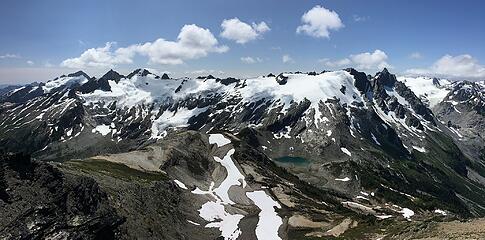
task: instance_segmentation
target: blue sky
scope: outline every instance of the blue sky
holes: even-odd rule
[[[316,71],[354,67],[372,74],[384,66],[399,74],[426,75],[454,78],[485,79],[485,18],[483,1],[470,0],[456,1],[415,0],[403,1],[374,0],[362,1],[338,0],[317,1],[261,0],[230,1],[226,0],[194,1],[123,1],[2,0],[0,7],[0,83],[19,83],[47,80],[63,73],[73,72],[81,68],[90,74],[98,76],[112,67],[125,74],[136,68],[144,67],[159,72],[169,72],[175,76],[211,74],[215,75],[244,77],[283,71]],[[176,40],[181,32],[187,33],[183,40]]]

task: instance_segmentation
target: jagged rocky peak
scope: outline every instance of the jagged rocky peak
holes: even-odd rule
[[[276,76],[272,73],[270,73],[266,76],[269,77],[274,77]]]
[[[446,102],[450,103],[454,106],[459,105],[467,106],[473,109],[479,113],[485,116],[485,88],[481,84],[477,82],[464,81],[462,82],[456,83],[452,90],[448,94],[444,100]]]
[[[86,78],[86,79],[90,79],[90,76],[84,72],[80,70],[81,71],[78,71],[74,73],[69,74],[66,76],[71,77],[78,77],[82,76]]]
[[[109,80],[115,80],[113,81],[118,82],[123,78],[125,78],[125,76],[120,74],[112,69],[111,69],[101,77],[100,80],[102,79]]]
[[[169,75],[166,73],[164,73],[161,78],[162,79],[166,79],[164,80],[169,79],[170,79]]]
[[[346,71],[354,77],[355,81],[354,85],[359,91],[365,93],[369,88],[370,84],[368,76],[364,72],[360,72],[356,70],[353,68],[348,68],[344,70]]]
[[[198,76],[197,79],[216,79],[213,75],[209,75],[207,76]]]
[[[449,94],[448,97],[451,98],[451,95],[454,100],[464,101],[469,100],[473,98],[483,98],[483,94],[485,90],[481,85],[475,82],[465,81],[456,84],[453,89]]]
[[[131,73],[126,77],[130,79],[132,78],[132,77],[136,75],[141,76],[143,77],[148,75],[152,73],[146,69],[137,69]],[[157,77],[159,78],[158,75]]]
[[[375,82],[381,84],[385,85],[383,86],[388,86],[392,87],[396,83],[397,79],[395,75],[390,73],[387,68],[385,68],[380,72],[378,72],[374,78]]]
[[[433,85],[437,86],[437,87],[441,86],[440,79],[438,78],[433,78],[432,81]]]
[[[288,77],[283,75],[283,73],[281,73],[276,77],[276,81],[281,85],[283,85],[287,83],[287,81]]]
[[[98,79],[93,78],[91,79],[80,87],[79,90],[83,93],[90,93],[96,90],[108,91],[112,91],[108,81],[115,81],[117,84],[122,78],[126,77],[122,75],[115,71],[111,69],[100,78]]]

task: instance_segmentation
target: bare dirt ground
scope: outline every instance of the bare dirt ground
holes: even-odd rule
[[[446,222],[438,222],[430,223],[427,228],[422,230],[409,239],[431,240],[452,239],[465,239],[470,240],[477,239],[485,239],[485,218],[481,218],[479,219],[475,219],[465,222],[456,221]]]

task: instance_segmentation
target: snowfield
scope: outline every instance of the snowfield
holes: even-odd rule
[[[223,136],[225,135],[219,134],[210,134],[209,137],[209,143],[211,144],[215,144],[219,147],[221,147],[230,143],[232,142],[228,139]]]
[[[92,131],[94,133],[99,133],[104,136],[108,135],[111,131],[111,130],[109,125],[106,125],[102,124],[104,125],[99,125],[95,127]]]
[[[398,77],[397,79],[402,82],[414,92],[418,97],[426,99],[429,103],[429,107],[432,108],[442,101],[450,91],[447,87],[451,82],[445,79],[439,79],[438,81],[439,85],[435,85],[433,82],[433,78],[423,77]]]
[[[272,199],[266,192],[262,191],[256,191],[252,192],[247,192],[246,195],[262,210],[259,214],[259,220],[256,229],[256,235],[259,240],[278,240],[282,239],[278,236],[278,230],[283,222],[281,218],[276,214],[274,207],[281,208],[280,204]]]
[[[155,74],[141,75],[136,75],[131,78],[122,78],[117,82],[109,80],[111,91],[96,90],[92,93],[80,94],[84,101],[85,105],[97,105],[101,107],[105,107],[112,103],[116,102],[116,107],[129,109],[136,106],[153,104],[152,117],[153,125],[151,129],[152,138],[162,138],[166,133],[166,129],[170,127],[185,127],[190,118],[205,112],[208,108],[201,108],[187,109],[182,107],[174,111],[166,110],[159,114],[160,106],[167,103],[173,103],[190,98],[203,98],[215,96],[220,96],[226,99],[240,99],[238,106],[261,100],[272,102],[270,108],[283,107],[282,112],[286,112],[292,103],[297,103],[306,99],[310,101],[310,109],[314,110],[314,118],[317,124],[321,121],[329,120],[322,116],[319,106],[319,102],[324,102],[328,99],[339,99],[341,104],[354,105],[353,103],[364,102],[361,94],[354,86],[355,79],[347,71],[335,71],[319,74],[314,76],[305,74],[283,74],[288,78],[286,84],[281,85],[276,81],[276,77],[259,77],[245,80],[243,86],[233,83],[226,85],[215,79],[191,79],[187,78],[175,79],[159,79]]]
[[[246,187],[246,183],[244,175],[238,169],[231,158],[235,151],[234,149],[231,149],[226,155],[223,159],[215,156],[214,160],[219,163],[225,168],[227,172],[227,176],[217,189],[213,190],[221,199],[223,203],[228,204],[234,204],[234,202],[230,200],[229,195],[229,189],[233,186],[239,186],[242,184],[243,189]]]
[[[201,217],[205,220],[210,222],[204,227],[211,228],[218,228],[221,232],[225,240],[235,240],[241,234],[241,230],[238,227],[239,221],[245,216],[238,214],[230,214],[225,211],[224,205],[219,202],[214,202],[210,201],[202,205],[199,211]]]
[[[222,159],[214,155],[214,160],[222,165],[226,169],[227,173],[226,177],[217,188],[214,189],[214,183],[212,181],[208,191],[203,191],[197,187],[192,193],[197,194],[207,194],[213,197],[216,201],[209,201],[202,205],[201,209],[199,211],[199,216],[209,222],[205,227],[210,228],[218,228],[225,240],[234,240],[238,238],[242,231],[238,228],[239,221],[245,216],[240,214],[231,214],[225,211],[225,205],[231,205],[236,204],[230,200],[229,193],[229,189],[233,186],[239,186],[246,187],[245,177],[239,170],[233,161],[232,156],[236,150],[230,149]],[[209,137],[209,141],[213,141],[212,143],[222,144],[223,146],[231,142],[221,134],[211,134]]]
[[[75,77],[62,77],[46,82],[44,86],[42,86],[43,92],[48,93],[54,89],[61,87],[68,87],[77,84],[81,85],[87,82],[88,80],[86,77],[82,76],[79,76]]]

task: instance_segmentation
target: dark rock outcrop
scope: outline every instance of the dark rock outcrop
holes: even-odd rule
[[[276,81],[281,85],[285,85],[287,82],[288,77],[283,75],[281,72],[276,78]]]
[[[117,84],[122,78],[126,77],[111,69],[112,70],[108,71],[105,75],[98,79],[93,78],[91,79],[80,87],[79,90],[83,93],[90,93],[96,91],[94,90],[111,91],[111,88],[108,81],[111,80],[116,82]]]
[[[93,179],[64,174],[54,167],[48,164],[29,160],[29,156],[20,154],[14,155],[9,154],[0,156],[0,210],[0,239],[53,239],[57,238],[70,239],[113,239],[118,225],[122,223],[123,219],[115,213],[113,208],[109,206],[107,196]]]
[[[166,79],[164,80],[169,79],[170,79],[170,78],[167,73],[164,73],[161,78],[162,79]]]

